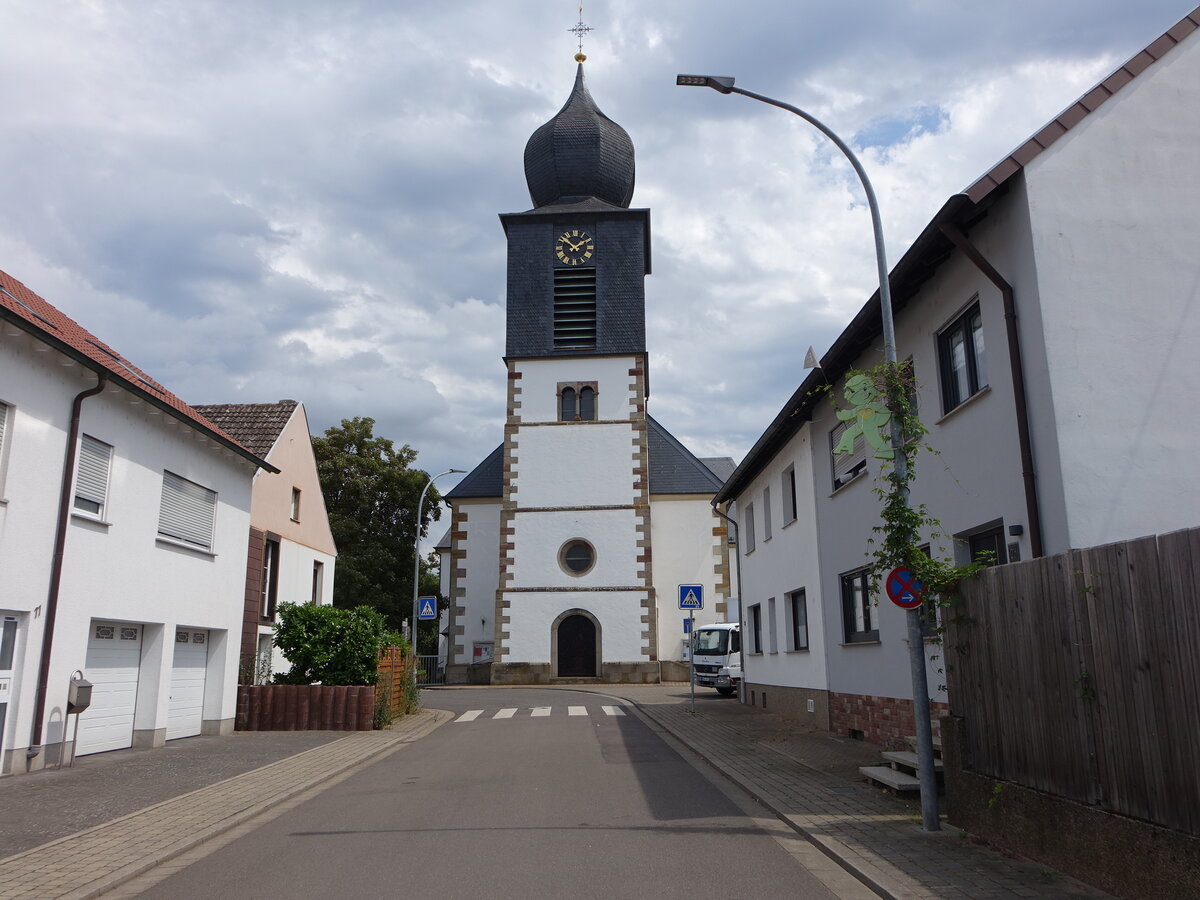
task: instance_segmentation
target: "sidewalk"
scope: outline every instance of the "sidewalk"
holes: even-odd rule
[[[970,841],[961,831],[945,824],[940,832],[924,832],[920,827],[919,800],[901,799],[866,785],[857,771],[859,765],[879,764],[879,748],[824,732],[807,732],[779,717],[718,696],[711,690],[697,689],[695,716],[691,714],[688,685],[602,686],[593,690],[631,701],[646,717],[691,749],[883,896],[899,898],[966,898],[973,900],[1020,897],[1101,898],[1110,896],[1029,860],[1003,854]]]
[[[392,729],[339,736],[327,732],[310,733],[309,740],[320,745],[272,763],[168,799],[116,819],[0,859],[0,898],[89,898],[103,894],[131,878],[202,843],[343,772],[422,737],[450,717],[447,713],[427,711],[399,720]],[[25,784],[43,786],[55,773],[19,776]],[[22,784],[0,785],[0,802],[10,786],[19,795]],[[160,766],[165,760],[166,749],[153,753]],[[274,745],[286,748],[296,740],[290,736]],[[82,822],[77,818],[65,820],[76,830]],[[157,781],[170,791],[160,772]],[[206,783],[213,776],[199,774]]]

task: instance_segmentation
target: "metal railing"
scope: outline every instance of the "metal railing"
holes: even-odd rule
[[[439,658],[436,654],[428,656],[418,656],[417,661],[417,682],[418,686],[444,685],[446,683],[445,676],[445,669],[439,665]]]

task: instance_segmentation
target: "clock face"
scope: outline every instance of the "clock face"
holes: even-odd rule
[[[557,239],[555,245],[556,255],[560,261],[567,265],[581,265],[592,258],[594,250],[594,240],[586,231],[579,229],[574,229],[563,232]]]

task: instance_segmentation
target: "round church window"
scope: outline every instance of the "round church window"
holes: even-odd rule
[[[591,544],[581,539],[577,539],[568,542],[560,549],[559,556],[560,565],[571,575],[578,576],[585,574],[593,567],[595,560],[595,551]]]

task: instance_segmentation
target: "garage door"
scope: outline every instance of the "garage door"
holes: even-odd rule
[[[166,736],[168,740],[201,734],[209,632],[204,630],[176,628]]]
[[[84,675],[93,685],[91,706],[79,717],[77,756],[132,746],[135,704],[137,691],[143,627],[139,625],[93,621],[86,656]]]

